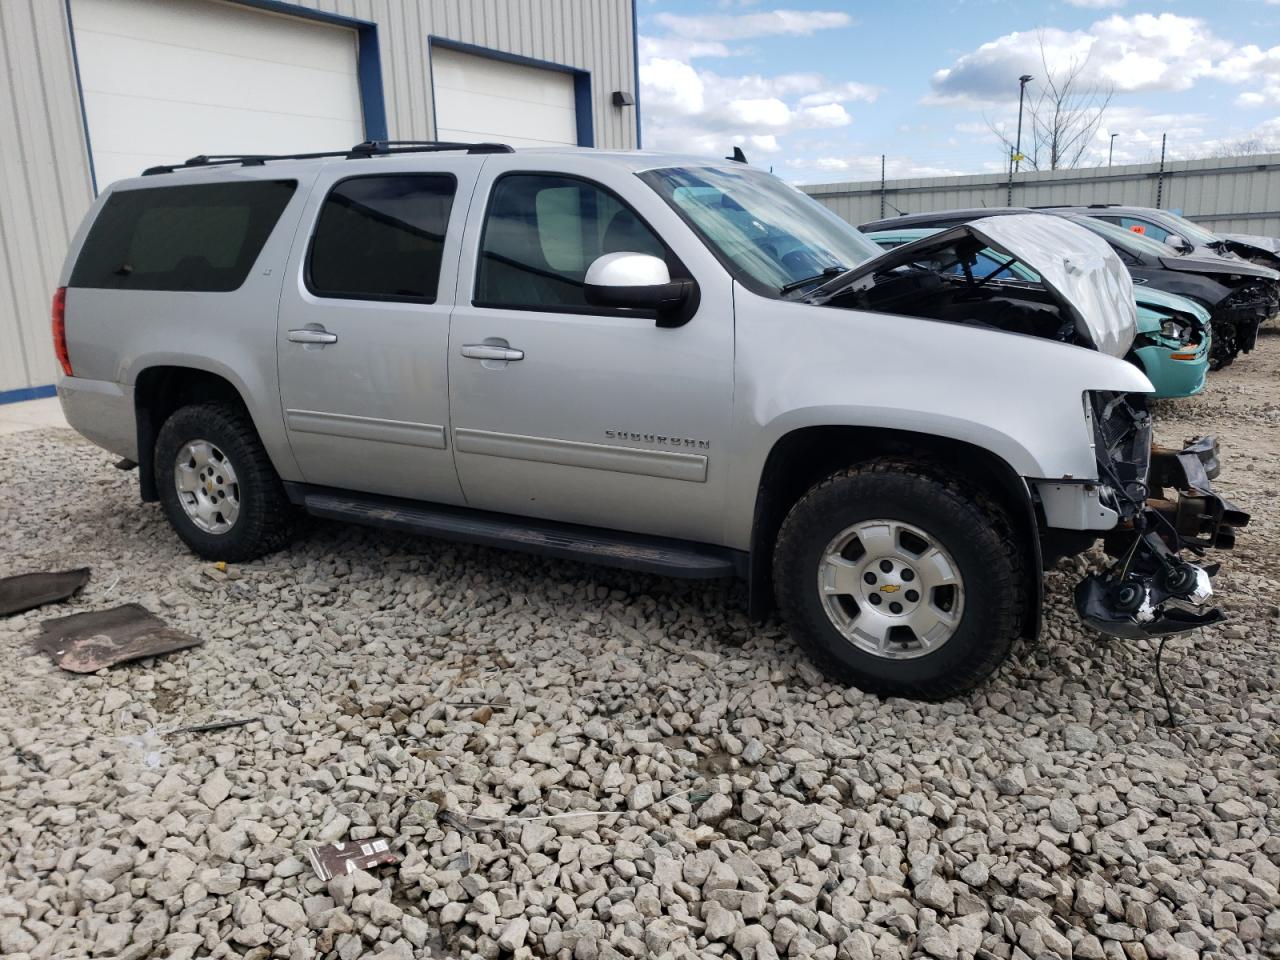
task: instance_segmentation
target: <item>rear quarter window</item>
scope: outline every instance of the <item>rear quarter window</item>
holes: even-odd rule
[[[226,292],[240,288],[298,184],[294,180],[252,181],[158,187],[114,192],[106,202],[89,231],[68,283],[72,287],[155,291]]]

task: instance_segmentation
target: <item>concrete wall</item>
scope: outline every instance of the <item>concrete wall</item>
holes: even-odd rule
[[[65,0],[0,0],[0,75],[8,81],[0,97],[0,402],[48,394],[56,372],[49,331],[50,300],[66,247],[94,196]],[[596,146],[625,149],[638,146],[639,107],[617,108],[609,101],[613,90],[639,92],[635,73],[633,0],[297,0],[294,4],[248,0],[249,5],[281,12],[293,5],[376,23],[388,133],[392,139],[429,139],[434,136],[427,38],[433,36],[590,71],[594,137]],[[210,154],[240,146],[210,143]]]
[[[1280,236],[1280,153],[1248,157],[1166,162],[1162,178],[1159,163],[1061,171],[1023,172],[1015,176],[1012,194],[1012,206],[1115,203],[1173,209],[1215,231]],[[913,213],[973,207],[1009,205],[1007,174],[890,180],[885,182],[883,215],[880,181],[807,185],[801,187],[854,225],[904,212]]]

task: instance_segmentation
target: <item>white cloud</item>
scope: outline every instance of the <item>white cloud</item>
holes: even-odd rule
[[[807,36],[820,30],[849,26],[853,20],[847,13],[832,11],[779,10],[736,15],[722,14],[699,16],[686,16],[660,12],[653,19],[669,32],[688,39],[720,41],[737,40],[779,35]]]
[[[821,155],[812,159],[798,158],[787,161],[785,165],[789,170],[788,177],[804,183],[878,181],[881,170],[881,158],[879,154],[851,154],[838,156]],[[898,157],[886,159],[885,174],[887,179],[951,176],[974,172],[974,170],[918,161],[909,157]]]
[[[1218,64],[1214,74],[1225,81],[1240,84],[1258,84],[1258,89],[1242,92],[1236,99],[1237,106],[1254,107],[1269,104],[1280,104],[1280,45],[1265,50],[1255,45],[1245,45]]]
[[[1043,75],[1046,62],[1050,69],[1061,71],[1074,64],[1083,65],[1083,82],[1114,87],[1118,93],[1155,90],[1180,91],[1189,88],[1199,79],[1216,73],[1215,61],[1231,56],[1233,45],[1217,37],[1203,20],[1166,13],[1128,16],[1114,15],[1094,23],[1086,30],[1068,31],[1056,28],[1008,33],[958,58],[952,66],[936,72],[932,78],[933,91],[928,102],[969,104],[992,103],[1018,98],[1017,77],[1022,74]]]
[[[755,152],[778,152],[779,138],[798,131],[845,127],[854,121],[845,104],[873,101],[880,91],[875,86],[855,81],[834,82],[817,72],[798,72],[773,75],[729,73],[700,68],[695,60],[731,58],[741,51],[723,42],[775,34],[799,35],[852,22],[846,14],[821,11],[805,12],[781,10],[737,15],[690,17],[661,14],[653,18],[670,33],[640,38],[640,75],[646,145],[654,149],[725,154],[735,143]]]

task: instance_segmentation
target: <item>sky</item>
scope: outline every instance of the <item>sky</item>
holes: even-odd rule
[[[1114,132],[1114,164],[1157,161],[1164,133],[1170,159],[1220,155],[1253,140],[1280,152],[1280,0],[1230,0],[1145,3],[1138,0],[906,0],[778,5],[767,0],[639,0],[640,107],[645,148],[725,156],[741,144],[750,161],[796,183],[822,183],[878,179],[883,153],[888,178],[1003,171],[1008,155],[992,126],[1014,133],[1018,109],[1018,76],[1032,74],[1027,97],[1035,97],[1044,76],[1078,66],[1083,83],[1113,93],[1082,165],[1104,165]]]

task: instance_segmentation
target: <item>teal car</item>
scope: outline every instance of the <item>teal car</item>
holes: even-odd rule
[[[1156,398],[1175,398],[1195,395],[1204,389],[1209,363],[1211,340],[1210,314],[1202,306],[1186,298],[1136,284],[1137,336],[1127,358],[1143,370],[1154,387]],[[991,249],[985,249],[978,254],[972,271],[975,276],[992,276],[995,282],[1039,284],[1039,275],[1025,265]],[[868,237],[884,249],[890,249],[935,234],[938,228],[905,228],[867,233]],[[962,267],[957,263],[951,269],[959,275]]]

